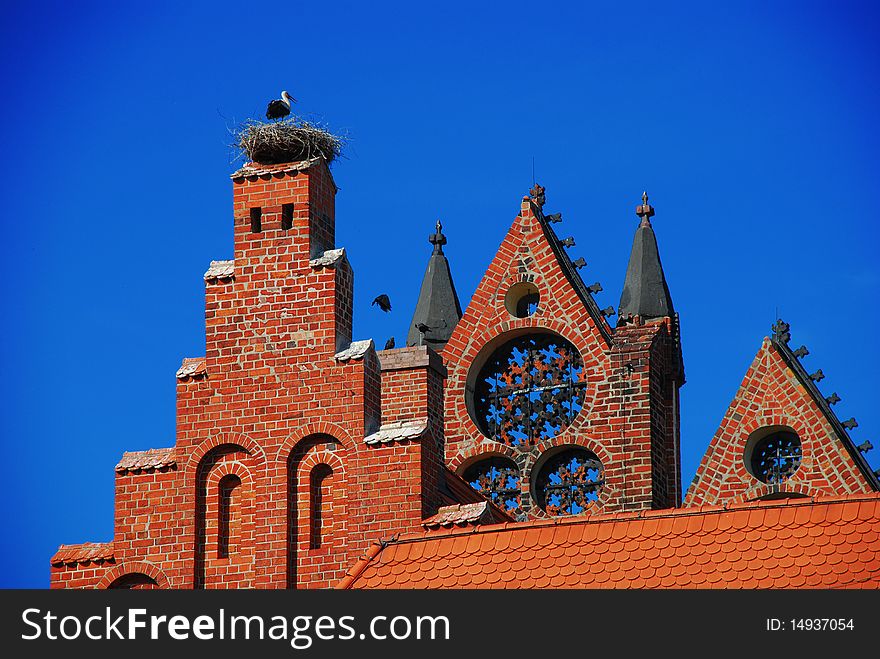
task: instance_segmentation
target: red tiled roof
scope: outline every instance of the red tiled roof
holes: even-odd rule
[[[121,473],[140,470],[157,469],[176,465],[176,453],[174,448],[163,448],[159,449],[152,449],[145,451],[129,452],[125,452],[122,458],[115,468],[116,472]]]
[[[754,502],[727,507],[713,506],[524,522],[408,534],[393,542],[373,545],[338,586],[344,588],[772,588],[880,588],[880,494],[861,494],[842,497]]]
[[[100,562],[109,561],[114,559],[114,546],[112,541],[105,543],[88,543],[65,545],[61,545],[50,561],[52,565],[58,565],[89,562]]]

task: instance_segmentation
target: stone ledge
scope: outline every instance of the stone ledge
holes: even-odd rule
[[[382,425],[378,431],[364,438],[364,442],[371,445],[389,443],[395,441],[410,440],[419,438],[427,430],[427,420],[421,420],[415,421],[411,420],[394,422]]]
[[[334,357],[336,361],[345,362],[352,360],[362,359],[366,354],[374,346],[372,338],[365,340],[351,342],[348,348],[335,354]]]
[[[321,267],[335,267],[345,256],[345,248],[340,248],[338,249],[328,250],[323,252],[322,256],[310,260],[309,265],[314,268]]]
[[[380,367],[382,371],[402,370],[428,367],[436,371],[443,377],[447,377],[447,370],[439,354],[428,346],[415,346],[403,348],[386,350],[377,352],[380,362]]]

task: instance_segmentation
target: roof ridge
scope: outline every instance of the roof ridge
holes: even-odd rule
[[[747,510],[785,507],[789,508],[806,506],[842,504],[855,502],[880,500],[880,492],[826,496],[819,496],[761,501],[751,501],[718,505],[704,505],[681,508],[633,511],[586,516],[569,516],[560,518],[531,520],[523,522],[508,522],[480,525],[472,527],[418,531],[402,534],[387,544],[401,544],[435,539],[441,537],[452,537],[477,533],[491,533],[517,529],[527,529],[566,525],[597,524],[609,522],[625,522],[661,518],[680,518]]]
[[[337,584],[336,589],[344,590],[349,589],[365,570],[369,565],[389,543],[378,541],[374,541],[367,550],[366,554],[359,559],[348,571],[342,581]]]

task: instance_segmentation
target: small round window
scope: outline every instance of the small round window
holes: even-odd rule
[[[539,333],[519,336],[505,343],[495,350],[479,371],[474,387],[473,406],[474,420],[487,437],[511,446],[526,447],[552,437],[567,428],[573,421],[582,408],[586,389],[583,362],[575,346],[560,336],[549,333]]]
[[[540,469],[535,484],[535,492],[538,505],[547,513],[554,516],[583,514],[591,502],[597,501],[604,482],[604,470],[602,464],[592,452],[581,448],[570,448],[550,457]]]
[[[802,457],[802,449],[800,440],[796,433],[789,431],[778,431],[765,436],[757,441],[752,448],[749,463],[751,473],[762,482],[770,484],[777,484],[788,480],[799,467]]]
[[[463,472],[462,477],[476,490],[488,498],[496,505],[505,511],[518,511],[521,506],[521,499],[520,488],[521,478],[519,470],[515,463],[510,459],[501,457],[493,457],[476,462]]]
[[[527,282],[520,282],[515,284],[510,288],[505,296],[505,307],[510,314],[517,318],[525,318],[531,316],[536,312],[540,299],[539,293],[537,288],[533,283]]]

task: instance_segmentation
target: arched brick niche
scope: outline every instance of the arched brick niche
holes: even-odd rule
[[[256,534],[255,521],[255,466],[253,457],[247,449],[237,444],[221,444],[211,449],[201,458],[196,471],[196,513],[195,588],[250,588],[254,587]]]
[[[287,584],[289,588],[330,586],[338,573],[344,576],[347,557],[346,521],[349,514],[346,470],[344,464],[346,449],[342,442],[332,435],[325,433],[318,433],[302,439],[295,444],[288,459]]]

